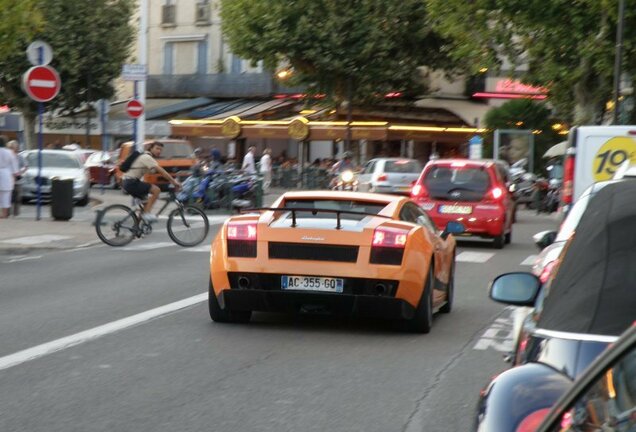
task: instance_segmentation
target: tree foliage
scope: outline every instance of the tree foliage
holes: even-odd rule
[[[115,94],[113,80],[120,75],[122,64],[128,59],[134,36],[134,29],[131,23],[131,17],[134,6],[133,0],[35,0],[42,17],[42,27],[33,35],[33,39],[40,39],[50,44],[53,51],[53,60],[50,64],[56,68],[61,77],[62,85],[60,93],[54,100],[47,104],[47,109],[57,109],[64,113],[72,113],[85,104],[104,98],[110,98]],[[37,105],[27,98],[20,86],[23,73],[30,68],[25,51],[32,38],[22,37],[8,56],[0,59],[0,98],[11,106],[22,112],[29,125],[34,116]]]
[[[0,0],[0,61],[11,55],[22,47],[26,41],[30,41],[31,38],[41,25],[41,16],[36,6],[36,0]]]
[[[552,125],[554,121],[551,110],[542,102],[537,102],[527,99],[518,99],[507,102],[499,107],[491,109],[485,116],[485,126],[492,131],[496,129],[505,130],[515,129],[536,131],[541,133],[535,134],[535,149],[534,158],[536,167],[541,167],[541,157],[549,147],[563,140],[562,136],[552,129]],[[488,140],[485,147],[486,154],[492,154],[492,140]]]
[[[560,115],[577,124],[601,122],[606,103],[612,97],[614,54],[618,9],[616,0],[474,0],[469,2],[464,0],[427,0],[437,30],[442,34],[454,38],[455,44],[451,56],[467,60],[467,69],[474,71],[484,66],[493,67],[501,66],[501,53],[518,64],[527,63],[529,69],[521,77],[526,83],[548,87],[550,92],[550,101],[559,111]],[[633,24],[636,19],[636,0],[626,0],[626,15],[624,55],[624,70],[632,74],[636,71],[636,28]]]
[[[294,83],[307,85],[313,93],[323,93],[337,101],[348,99],[349,84],[354,90],[354,99],[363,100],[392,91],[417,91],[417,66],[451,69],[445,41],[431,29],[425,3],[421,0],[295,0],[222,0],[222,14],[223,30],[233,52],[254,62],[262,60],[267,69],[273,70],[286,63],[294,69]]]

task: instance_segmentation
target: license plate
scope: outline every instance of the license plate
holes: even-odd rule
[[[343,279],[337,278],[314,277],[302,276],[297,276],[283,275],[281,278],[281,288],[285,290],[296,290],[319,291],[341,293],[343,292]]]
[[[472,207],[470,206],[448,205],[442,205],[439,209],[440,214],[441,213],[448,214],[468,214],[472,213]]]

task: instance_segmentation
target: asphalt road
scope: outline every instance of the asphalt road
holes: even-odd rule
[[[432,332],[427,335],[402,334],[383,322],[256,314],[248,325],[223,325],[210,322],[205,301],[195,297],[194,304],[112,332],[91,330],[207,291],[208,255],[203,248],[192,251],[178,248],[161,232],[133,244],[128,251],[101,246],[33,255],[16,262],[0,256],[0,431],[155,431],[428,431],[470,431],[478,392],[492,375],[508,367],[501,358],[510,341],[510,310],[487,299],[487,283],[499,273],[530,268],[520,264],[537,252],[530,240],[532,233],[557,226],[554,218],[522,212],[514,229],[513,244],[498,252],[485,243],[461,242],[458,254],[455,306],[452,314],[436,316]],[[62,344],[59,340],[70,335],[77,338]]]

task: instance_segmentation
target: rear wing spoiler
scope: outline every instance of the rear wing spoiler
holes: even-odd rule
[[[394,219],[392,217],[369,212],[352,211],[348,210],[329,209],[325,209],[309,207],[301,207],[295,208],[283,207],[275,208],[264,207],[260,208],[253,208],[241,209],[239,213],[246,213],[266,211],[288,211],[292,213],[292,227],[297,227],[296,218],[296,212],[301,211],[310,212],[314,215],[318,213],[336,213],[337,222],[336,229],[341,229],[341,221],[340,214],[349,214],[367,216],[372,216],[390,219]]]

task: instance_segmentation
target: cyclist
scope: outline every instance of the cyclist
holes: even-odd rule
[[[159,173],[177,189],[181,187],[180,182],[174,179],[165,169],[158,165],[156,158],[159,158],[163,149],[163,144],[156,141],[147,145],[146,151],[137,157],[132,164],[130,168],[124,175],[122,181],[122,188],[131,195],[140,199],[149,198],[144,206],[144,213],[141,217],[148,223],[156,222],[158,219],[155,215],[151,213],[152,208],[158,197],[160,192],[159,187],[142,181],[143,176],[148,173],[153,171]]]

